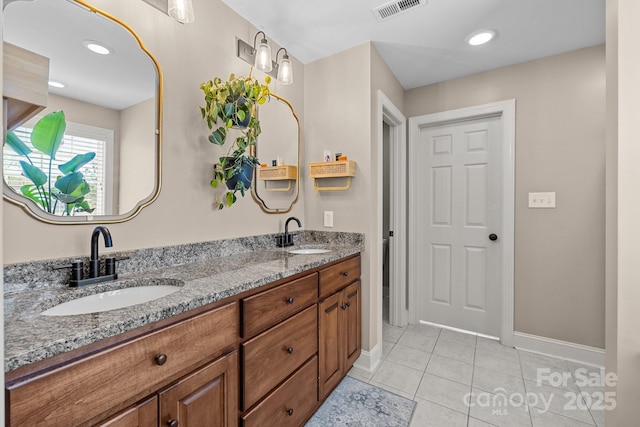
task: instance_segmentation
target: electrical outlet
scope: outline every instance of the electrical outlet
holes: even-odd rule
[[[556,207],[556,192],[543,192],[541,193],[529,193],[529,202],[528,207],[531,208],[547,208],[547,209]]]
[[[324,211],[324,227],[328,227],[329,228],[333,227],[333,211]]]

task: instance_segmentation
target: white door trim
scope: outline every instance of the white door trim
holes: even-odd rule
[[[406,131],[406,117],[381,90],[378,90],[378,167],[379,173],[378,194],[382,194],[383,122],[388,124],[390,129],[390,139],[392,158],[390,176],[392,180],[391,192],[390,227],[394,232],[394,237],[389,239],[389,267],[390,281],[393,285],[390,290],[390,324],[398,326],[405,326],[408,321],[408,311],[406,306],[407,290],[406,258],[407,254],[407,225],[405,220],[407,216],[406,185],[407,146]],[[382,238],[389,236],[382,236],[377,240],[380,247],[379,253],[382,253]],[[378,207],[380,216],[383,208]],[[380,267],[384,261],[380,258]]]
[[[466,120],[499,114],[502,118],[503,146],[502,158],[503,166],[503,228],[499,233],[502,244],[502,287],[501,334],[499,338],[504,345],[513,346],[514,338],[514,243],[515,189],[515,99],[493,103],[409,118],[409,129],[411,141],[417,141],[421,127],[437,125],[455,121]],[[420,261],[415,258],[415,251],[409,251],[409,317],[412,322],[418,322],[417,289],[419,281],[414,267]],[[415,200],[409,199],[409,222],[418,221],[412,214],[415,210]],[[420,167],[419,159],[411,158],[409,165],[409,177],[413,169]],[[414,248],[418,246],[417,236],[409,234],[409,247]],[[409,185],[412,192],[412,180]]]

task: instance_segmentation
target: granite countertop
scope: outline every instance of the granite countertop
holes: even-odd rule
[[[232,296],[360,252],[360,245],[332,243],[319,245],[332,251],[327,253],[307,255],[295,255],[287,252],[293,248],[315,246],[306,244],[288,248],[262,248],[208,260],[199,260],[169,267],[152,269],[120,275],[117,281],[98,284],[76,289],[58,285],[33,289],[5,286],[4,304],[5,314],[5,373],[18,368],[98,341]],[[98,313],[64,316],[41,316],[41,312],[55,305],[78,297],[134,285],[171,284],[181,286],[180,290],[162,298],[134,306]]]

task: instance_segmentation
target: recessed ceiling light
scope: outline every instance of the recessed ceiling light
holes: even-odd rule
[[[62,83],[55,81],[50,81],[49,80],[48,85],[55,88],[62,88],[66,87],[66,85]]]
[[[83,40],[83,45],[93,52],[102,55],[108,55],[113,53],[113,50],[95,41],[89,40],[85,40],[84,42]]]
[[[495,30],[482,30],[473,33],[467,37],[467,43],[473,46],[477,46],[485,44],[495,38],[496,34]]]

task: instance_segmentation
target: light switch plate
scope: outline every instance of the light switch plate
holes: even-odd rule
[[[333,227],[333,211],[324,211],[324,227],[331,228]]]
[[[529,193],[529,199],[528,208],[535,208],[552,209],[556,207],[556,192],[538,192],[536,193]]]

